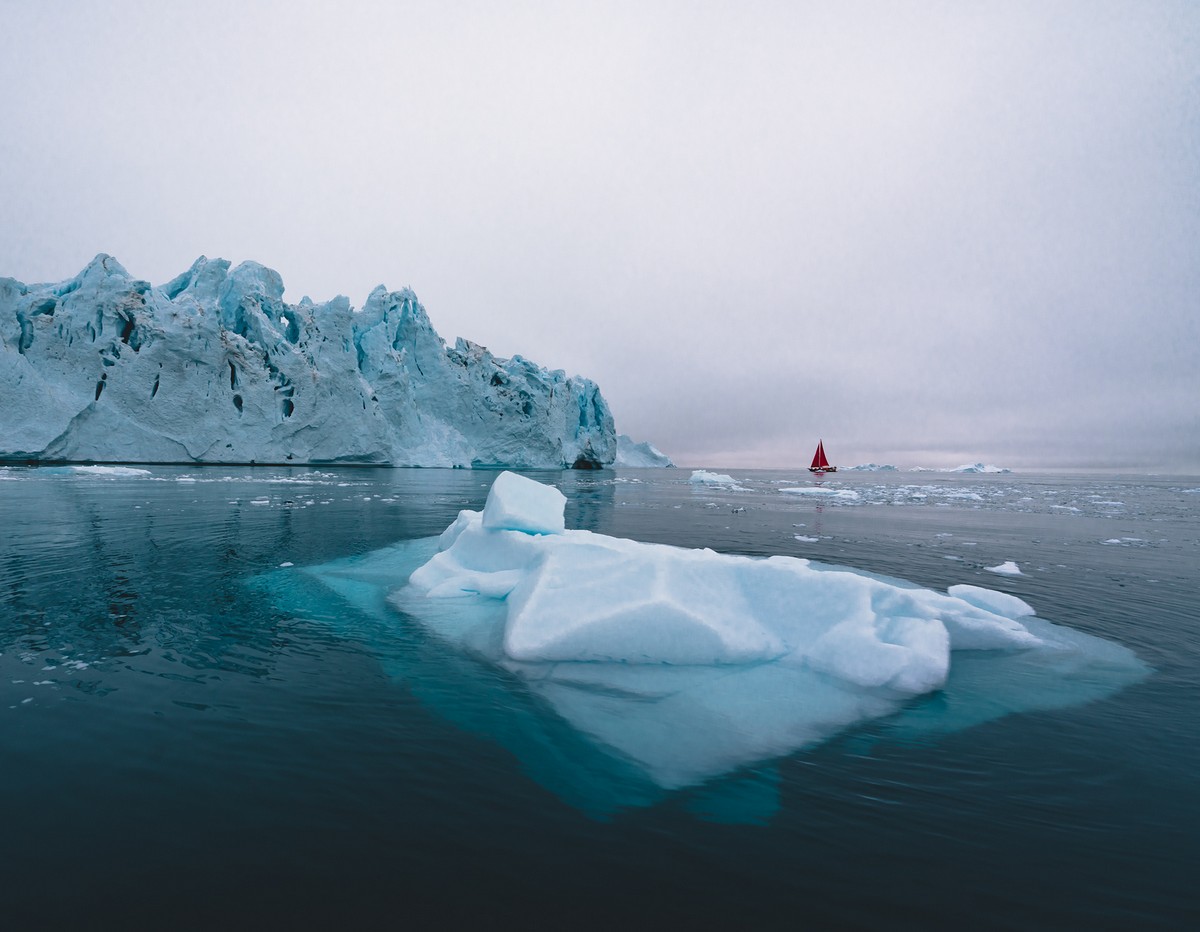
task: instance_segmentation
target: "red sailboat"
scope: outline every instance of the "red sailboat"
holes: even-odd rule
[[[837,467],[830,464],[826,456],[823,446],[823,441],[819,441],[818,445],[811,464],[809,470],[819,475],[830,472],[836,472]]]

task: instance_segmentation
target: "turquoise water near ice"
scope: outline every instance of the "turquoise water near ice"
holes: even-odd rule
[[[365,921],[601,926],[984,928],[1178,928],[1197,912],[1200,638],[1200,478],[838,473],[820,487],[849,494],[790,496],[779,489],[811,483],[805,472],[733,471],[744,491],[692,486],[686,470],[529,474],[560,486],[568,498],[567,525],[625,537],[749,554],[791,554],[886,574],[941,589],[963,582],[1018,594],[1049,620],[1132,648],[1151,671],[1145,678],[1096,701],[1001,717],[969,728],[942,728],[953,691],[920,699],[896,716],[697,787],[664,793],[598,750],[498,671],[452,653],[399,616],[372,616],[349,594],[312,586],[303,569],[363,558],[385,546],[438,534],[463,507],[480,508],[494,473],[452,470],[149,468],[132,476],[53,469],[0,469],[0,786],[6,806],[1,889],[13,927],[174,928],[316,926]],[[999,576],[985,570],[1011,559],[1023,575]]]

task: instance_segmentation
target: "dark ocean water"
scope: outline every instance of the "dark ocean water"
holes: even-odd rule
[[[839,473],[816,495],[780,491],[811,484],[805,472],[735,471],[741,490],[694,486],[686,470],[529,474],[560,486],[568,498],[567,525],[643,540],[757,555],[791,554],[895,576],[937,589],[969,582],[1021,596],[1045,619],[1131,647],[1152,672],[1100,701],[1003,717],[965,730],[915,736],[880,720],[702,786],[650,795],[629,804],[592,808],[541,778],[541,766],[505,739],[506,715],[538,715],[515,681],[446,649],[400,618],[369,617],[351,600],[304,586],[299,570],[440,533],[462,507],[481,508],[493,473],[449,470],[153,468],[132,476],[64,469],[0,469],[0,798],[4,798],[0,892],[6,928],[326,928],[350,923],[543,928],[1186,928],[1200,919],[1200,478]],[[545,755],[594,754],[562,722],[545,722]],[[456,707],[469,694],[494,706],[484,719]],[[1022,575],[998,576],[985,568],[1014,560]]]

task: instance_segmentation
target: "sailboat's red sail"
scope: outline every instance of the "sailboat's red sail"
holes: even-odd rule
[[[823,441],[819,441],[817,449],[810,467],[812,470],[828,468],[830,464],[827,459],[823,447]]]

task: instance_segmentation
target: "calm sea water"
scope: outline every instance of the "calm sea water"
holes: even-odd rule
[[[741,490],[695,487],[684,470],[529,474],[560,486],[568,498],[568,525],[638,539],[742,553],[799,555],[896,576],[939,589],[962,582],[1006,590],[1030,602],[1044,618],[1129,646],[1153,673],[1099,702],[1006,717],[961,731],[913,741],[878,721],[746,772],[597,815],[551,790],[502,739],[451,710],[461,685],[502,675],[453,657],[410,625],[356,621],[355,607],[276,586],[282,563],[309,567],[441,532],[462,507],[481,508],[493,473],[448,470],[153,468],[132,476],[64,469],[0,469],[0,798],[5,799],[0,886],[7,928],[335,927],[353,922],[570,928],[1183,928],[1200,918],[1200,618],[1200,478],[838,473],[814,496],[780,491],[811,484],[805,472],[734,471]],[[776,805],[743,820],[713,813],[713,794],[736,801],[739,787],[768,786]],[[997,576],[985,568],[1014,560],[1022,575]],[[519,684],[503,682],[502,693],[522,704]]]

